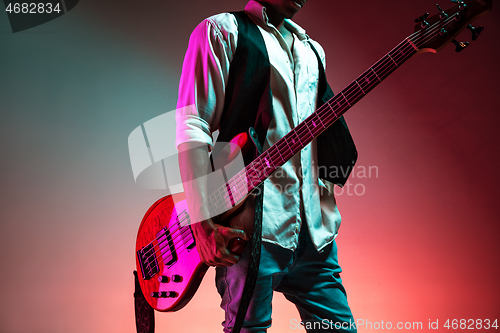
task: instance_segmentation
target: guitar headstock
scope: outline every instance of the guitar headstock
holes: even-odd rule
[[[456,51],[459,52],[468,46],[468,42],[457,42],[454,38],[467,27],[472,33],[474,41],[481,31],[483,27],[475,28],[469,23],[492,10],[492,0],[452,0],[456,5],[444,11],[437,5],[439,13],[428,18],[428,13],[420,17],[416,20],[415,33],[411,35],[408,39],[419,49],[418,53],[429,52],[435,53],[439,51],[450,42],[454,43],[456,47]]]

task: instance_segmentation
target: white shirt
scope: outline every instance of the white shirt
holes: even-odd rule
[[[224,104],[225,89],[227,84],[230,66],[238,42],[238,30],[236,18],[232,14],[224,13],[206,19],[196,27],[191,36],[182,71],[176,117],[177,124],[176,145],[186,142],[201,142],[213,146],[212,132],[218,129]],[[300,228],[305,217],[312,240],[319,251],[336,237],[341,219],[333,194],[326,189],[324,184],[317,176],[317,166],[316,139],[293,157],[264,182],[263,229],[263,240],[293,250],[297,247]],[[255,0],[250,0],[244,10],[257,25],[263,37],[268,52],[271,69],[271,85],[273,109],[273,118],[269,126],[264,149],[272,145],[315,111],[318,89],[318,61],[308,41],[313,43],[324,64],[325,55],[321,46],[306,35],[305,30],[290,20],[285,20],[284,25],[293,35],[293,44],[291,52],[280,32],[268,21],[265,7]]]

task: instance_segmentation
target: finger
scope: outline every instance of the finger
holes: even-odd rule
[[[250,239],[249,238],[245,232],[243,230],[226,227],[225,227],[221,230],[221,235],[227,240],[234,238],[240,238],[246,241]]]
[[[218,265],[226,266],[230,266],[237,263],[240,259],[240,258],[239,254],[235,253],[233,253],[225,246],[221,247],[220,247],[216,255],[215,260],[216,261]]]

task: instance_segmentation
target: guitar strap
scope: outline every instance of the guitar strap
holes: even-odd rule
[[[250,301],[252,297],[256,282],[259,268],[261,252],[263,205],[264,192],[264,183],[261,183],[255,190],[256,196],[255,200],[254,223],[253,232],[251,240],[250,258],[249,259],[247,274],[244,287],[240,301],[237,314],[233,328],[231,333],[239,333],[245,318]],[[258,134],[252,126],[249,130],[249,135],[256,148],[256,155],[260,155],[262,152],[262,146],[259,141]]]
[[[155,321],[154,310],[149,304],[146,300],[140,286],[137,274],[137,271],[134,270],[135,289],[134,294],[134,303],[135,313],[136,327],[137,333],[154,333],[155,327]]]

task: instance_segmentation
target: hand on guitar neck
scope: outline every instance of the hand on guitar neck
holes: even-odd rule
[[[192,228],[200,258],[204,263],[210,266],[231,266],[239,261],[242,250],[241,244],[237,239],[245,241],[249,239],[246,233],[242,230],[223,226],[214,222],[213,221],[208,210],[207,195],[207,180],[205,176],[210,172],[210,163],[207,146],[196,143],[184,143],[179,146],[179,163],[181,176],[192,222]],[[200,181],[191,181],[195,179]]]

